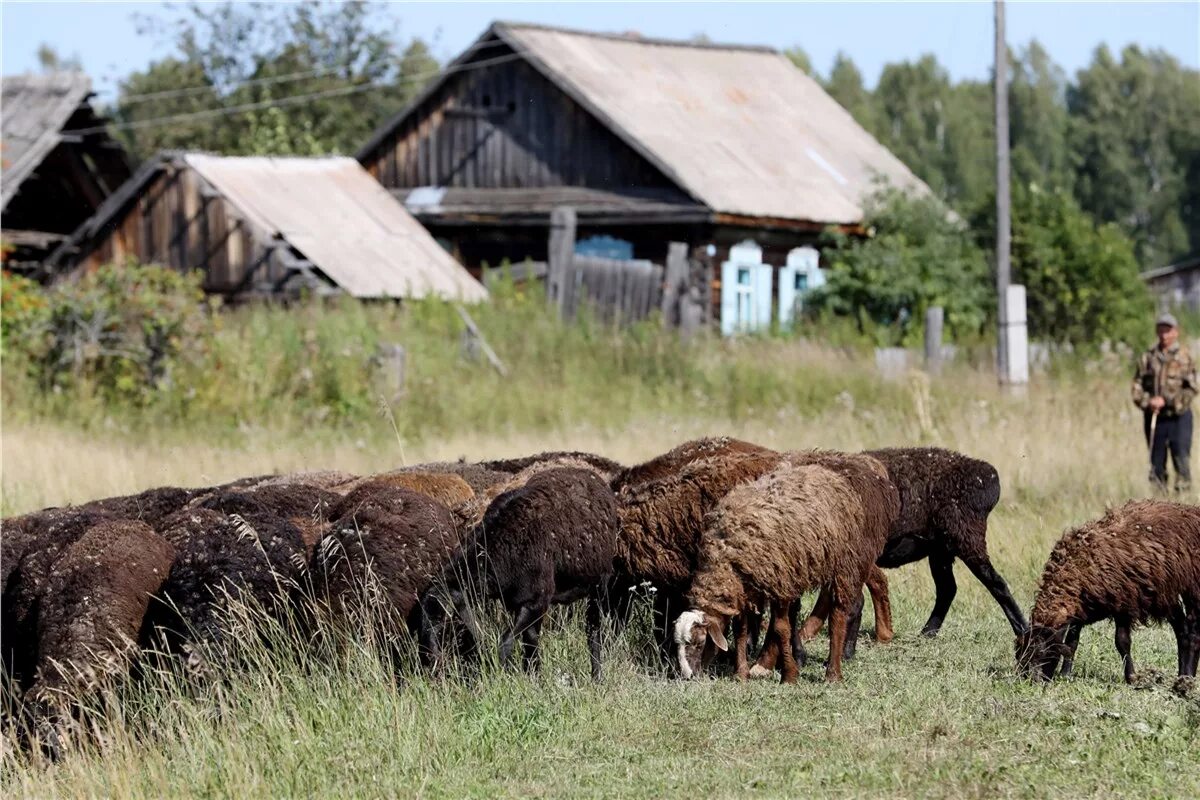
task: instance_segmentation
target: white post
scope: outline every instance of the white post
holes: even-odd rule
[[[1006,298],[1007,322],[1005,329],[1005,340],[1008,359],[1008,375],[1002,375],[1002,379],[1011,384],[1027,384],[1029,379],[1029,357],[1026,306],[1026,294],[1024,284],[1010,284],[1007,288]]]

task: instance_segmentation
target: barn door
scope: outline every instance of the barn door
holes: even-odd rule
[[[762,263],[762,249],[752,241],[745,241],[731,248],[729,259],[722,264],[721,291],[721,330],[723,335],[760,330],[769,327],[771,316],[772,267]]]

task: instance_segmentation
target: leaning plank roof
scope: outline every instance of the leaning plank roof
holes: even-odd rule
[[[74,112],[91,94],[90,79],[80,72],[55,72],[46,74],[5,76],[0,91],[0,195],[5,208],[19,188],[60,141],[63,128]]]
[[[877,188],[877,178],[906,190],[924,194],[930,189],[813,80],[777,51],[770,48],[673,41],[595,33],[526,24],[497,22],[450,67],[461,68],[477,57],[474,50],[494,39],[505,43],[695,199],[717,215],[846,224],[862,222],[864,199]],[[360,159],[421,106],[420,102],[456,73],[450,68],[409,107],[382,127],[359,153]]]
[[[246,215],[248,221],[261,229],[284,239],[347,293],[357,297],[437,297],[468,301],[485,300],[486,290],[352,158],[226,157],[186,153],[185,162]]]

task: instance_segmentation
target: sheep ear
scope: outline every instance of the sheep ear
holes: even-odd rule
[[[728,644],[723,633],[723,626],[721,622],[717,620],[710,620],[707,624],[708,634],[720,651],[728,651]]]

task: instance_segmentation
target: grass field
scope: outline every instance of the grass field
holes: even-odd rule
[[[336,668],[279,655],[226,682],[185,692],[154,685],[101,724],[97,742],[51,765],[5,752],[0,790],[5,797],[186,796],[626,797],[791,796],[812,792],[841,796],[956,797],[1200,797],[1200,699],[1173,694],[1174,640],[1167,628],[1135,632],[1134,653],[1141,675],[1137,689],[1122,684],[1109,623],[1085,631],[1074,678],[1039,687],[1014,678],[1011,632],[991,598],[960,565],[958,596],[939,640],[916,635],[933,602],[928,570],[920,564],[890,573],[897,639],[886,647],[864,643],[837,687],[821,682],[824,639],[816,641],[799,686],[717,679],[684,684],[647,673],[635,634],[610,643],[606,683],[590,686],[581,623],[565,617],[544,636],[546,668],[536,681],[488,670],[478,682],[409,680],[398,690],[371,651],[354,650]],[[313,430],[255,431],[217,440],[174,429],[150,437],[24,420],[3,429],[4,513],[171,483],[198,484],[259,472],[332,467],[360,472],[461,455],[478,458],[564,447],[594,450],[631,463],[695,435],[726,433],[781,448],[820,446],[846,449],[933,442],[987,459],[999,468],[1005,490],[988,535],[995,562],[1023,606],[1029,608],[1041,566],[1060,532],[1146,490],[1143,445],[1122,375],[1114,372],[1038,381],[1021,397],[1001,393],[986,374],[954,371],[931,384],[919,377],[886,386],[857,366],[855,395],[830,396],[822,411],[800,411],[783,396],[775,410],[731,418],[701,401],[695,415],[629,416],[602,426],[507,432],[470,431],[413,445],[399,439],[386,418],[332,435]]]

